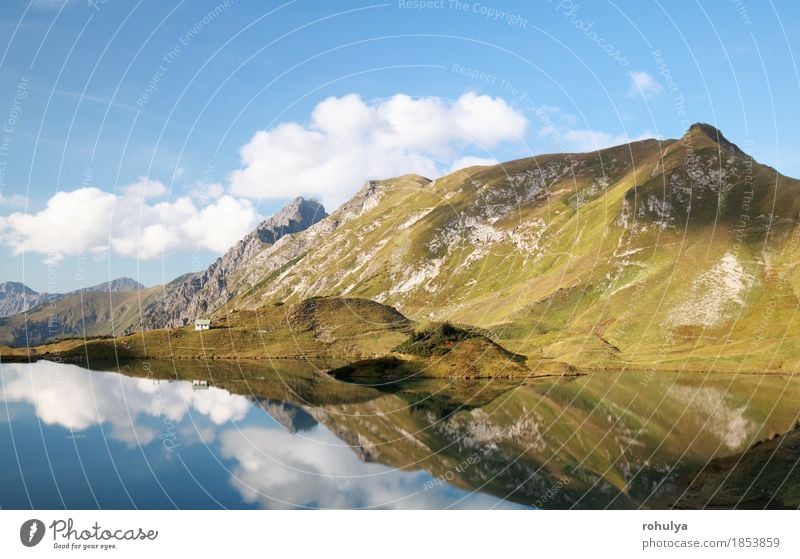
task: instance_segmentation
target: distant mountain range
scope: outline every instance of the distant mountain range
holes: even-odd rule
[[[509,351],[539,360],[554,360],[581,367],[749,370],[794,370],[800,351],[794,316],[800,290],[800,220],[800,182],[756,162],[709,124],[694,124],[681,139],[639,141],[590,153],[542,155],[492,166],[469,167],[433,181],[415,174],[369,182],[350,200],[329,216],[317,202],[299,199],[261,225],[205,271],[180,277],[167,285],[137,292],[135,309],[127,298],[118,309],[100,309],[82,317],[85,331],[112,334],[183,325],[202,315],[235,326],[236,312],[297,303],[318,296],[362,298],[393,307],[416,323],[448,321],[476,327]],[[0,340],[20,339],[7,334],[8,325],[0,322]],[[106,320],[114,312],[113,328]]]
[[[92,308],[107,301],[110,306],[112,299],[118,304],[125,300],[134,298],[139,291],[146,289],[143,285],[130,278],[122,277],[67,293],[39,293],[19,282],[8,282],[0,283],[0,342],[15,345],[24,345],[61,337],[82,334],[82,327],[88,322],[90,332],[107,333],[110,322],[110,314],[101,313],[98,317],[92,319]],[[95,327],[94,322],[98,322],[99,330]]]
[[[143,285],[130,278],[121,277],[97,285],[66,293],[39,293],[19,282],[6,282],[0,283],[0,318],[24,312],[42,303],[57,301],[80,293],[99,292],[128,292],[144,289]]]

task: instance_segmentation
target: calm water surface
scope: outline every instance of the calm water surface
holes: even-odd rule
[[[281,363],[279,367],[223,363],[135,363],[94,372],[71,364],[0,364],[0,449],[4,466],[0,471],[0,507],[5,508],[491,508],[495,507],[596,508],[665,507],[679,495],[694,472],[711,458],[740,452],[757,440],[788,429],[796,421],[800,382],[789,377],[767,376],[643,375],[632,373],[608,373],[523,383],[419,381],[381,386],[354,385],[319,375],[306,363]]]

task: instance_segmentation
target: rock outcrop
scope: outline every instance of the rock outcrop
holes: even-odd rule
[[[268,218],[204,271],[184,275],[164,286],[162,291],[143,312],[140,325],[135,325],[129,330],[134,330],[140,326],[146,329],[181,326],[189,323],[196,318],[209,315],[233,298],[247,290],[261,277],[285,263],[281,261],[269,262],[270,249],[281,241],[307,229],[327,216],[323,206],[318,202],[298,197],[276,214]]]

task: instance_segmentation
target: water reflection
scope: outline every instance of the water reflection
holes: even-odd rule
[[[91,373],[77,366],[43,361],[32,365],[9,364],[3,366],[3,400],[8,403],[24,402],[33,406],[38,418],[46,425],[57,425],[73,431],[80,431],[96,425],[103,425],[108,437],[131,445],[147,445],[160,435],[159,425],[152,422],[151,418],[162,418],[161,424],[191,423],[192,416],[200,422],[195,427],[207,424],[221,425],[243,419],[251,404],[246,397],[213,387],[201,391],[195,390],[190,382],[164,382],[152,379],[136,379],[120,375]],[[214,433],[207,426],[203,431],[208,435]]]
[[[5,424],[0,425],[0,448],[18,464],[0,475],[0,505],[7,507],[302,507],[345,508],[375,507],[416,508],[524,506],[553,507],[668,507],[692,479],[690,475],[712,458],[740,452],[757,440],[788,429],[795,422],[800,383],[790,377],[606,374],[523,383],[418,381],[375,387],[350,384],[320,375],[306,364],[286,362],[277,369],[266,365],[133,363],[121,374],[94,372],[70,365],[41,362],[31,365],[2,365]]]
[[[247,387],[264,389],[305,403],[307,397],[323,402],[357,401],[373,391],[346,386],[331,391],[330,381],[320,383],[311,369],[281,371],[286,377],[273,373],[270,380],[242,381],[241,371],[222,370],[222,384],[233,384],[247,396],[191,379],[202,368],[192,365],[176,371],[165,365],[161,371],[137,363],[123,374],[90,371],[73,365],[40,362],[30,365],[2,364],[2,394],[4,423],[0,425],[0,447],[5,456],[16,457],[0,475],[0,506],[5,508],[86,507],[121,508],[148,507],[206,508],[293,507],[352,508],[420,508],[516,506],[491,496],[467,492],[446,484],[430,486],[431,474],[421,469],[406,471],[388,465],[369,463],[314,418],[315,404],[308,402],[308,408],[293,402],[256,395]]]

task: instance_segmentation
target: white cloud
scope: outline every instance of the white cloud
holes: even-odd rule
[[[24,207],[27,201],[27,197],[17,194],[13,194],[9,196],[5,196],[0,192],[0,207],[19,208]]]
[[[356,94],[329,98],[319,103],[313,111],[310,124],[282,123],[270,130],[257,132],[241,151],[243,168],[230,174],[230,191],[232,195],[256,199],[285,198],[302,195],[319,197],[331,210],[343,202],[368,179],[389,177],[412,172],[433,176],[440,175],[459,154],[473,145],[482,150],[520,138],[527,126],[526,117],[499,98],[467,92],[452,103],[436,98],[414,98],[401,94],[369,104]]]
[[[644,71],[635,71],[627,73],[630,80],[629,96],[634,97],[640,95],[644,97],[653,97],[662,94],[664,90],[663,86],[650,74]]]
[[[498,160],[494,158],[485,158],[470,156],[463,157],[455,161],[447,172],[449,173],[472,166],[489,166],[499,164]]]
[[[573,129],[562,132],[562,135],[565,140],[572,150],[579,152],[586,152],[593,151],[654,137],[654,134],[648,131],[632,137],[625,134],[613,134],[606,132],[589,129]]]
[[[588,126],[580,127],[579,121],[577,117],[556,107],[541,107],[535,111],[540,125],[538,132],[540,137],[546,139],[552,145],[548,148],[558,152],[589,152],[636,141],[656,137],[653,133],[648,130],[632,136],[625,133],[617,134],[594,129]]]
[[[167,191],[166,187],[159,181],[149,180],[151,179],[143,178],[137,182],[124,186],[120,189],[125,196],[142,200],[159,197],[165,195]]]
[[[260,219],[251,202],[226,195],[219,196],[203,206],[198,206],[189,195],[169,201],[152,200],[167,195],[167,189],[161,182],[142,179],[135,183],[122,187],[119,194],[113,194],[91,187],[56,193],[41,211],[32,214],[19,212],[0,218],[0,241],[11,247],[15,254],[33,252],[45,255],[48,262],[57,262],[67,256],[89,253],[98,255],[110,250],[124,256],[146,259],[155,258],[173,251],[200,248],[222,253],[255,227]]]
[[[225,189],[223,185],[217,182],[211,183],[203,181],[197,181],[187,186],[186,190],[189,196],[190,196],[199,203],[205,205],[220,198],[225,193]]]

